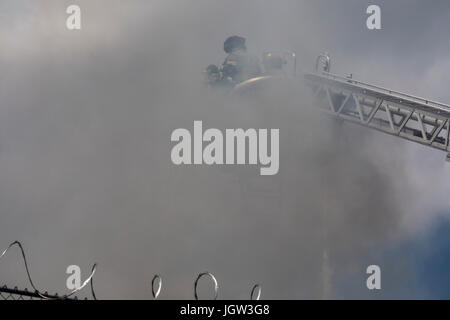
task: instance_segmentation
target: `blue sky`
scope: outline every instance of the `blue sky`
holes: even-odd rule
[[[406,246],[412,251],[416,266],[418,286],[432,298],[439,299],[450,299],[450,220],[447,216],[440,219],[436,219],[434,226],[427,233],[425,237],[422,241],[412,239]]]
[[[432,225],[424,231],[413,235],[395,246],[380,247],[360,256],[359,261],[360,268],[349,272],[344,271],[336,275],[335,281],[336,297],[348,299],[450,299],[450,220],[447,210],[433,220]],[[365,286],[365,281],[368,276],[364,267],[375,263],[381,267],[381,290],[375,290],[369,291]]]

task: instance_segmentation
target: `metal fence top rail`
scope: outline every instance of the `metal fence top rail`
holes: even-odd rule
[[[21,290],[16,287],[10,288],[5,285],[0,286],[0,298],[3,298],[5,300],[25,300],[25,298],[43,300],[42,296],[36,291],[30,291],[27,289]],[[67,297],[61,296],[57,294],[52,295],[45,292],[46,297],[57,300],[59,299],[70,300],[78,300],[78,297]]]
[[[422,105],[424,107],[437,109],[442,112],[450,114],[450,105],[439,102],[434,101],[420,97],[389,89],[379,86],[371,84],[356,80],[352,78],[338,75],[326,72],[320,73],[306,73],[305,76],[307,78],[316,77],[331,80],[339,83],[343,85],[349,85],[356,86],[362,89],[368,90],[384,95],[388,95],[395,98],[416,104]]]

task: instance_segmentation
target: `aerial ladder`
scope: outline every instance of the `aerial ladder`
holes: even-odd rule
[[[326,53],[320,55],[317,59],[314,73],[304,73],[304,79],[312,89],[315,102],[314,106],[339,119],[373,129],[446,152],[446,160],[450,162],[450,106],[445,104],[414,96],[353,79],[352,75],[344,76],[337,75],[330,72],[330,57]]]

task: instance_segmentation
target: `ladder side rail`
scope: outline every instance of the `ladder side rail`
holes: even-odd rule
[[[389,89],[376,85],[371,84],[351,78],[347,78],[342,76],[330,73],[323,72],[320,76],[337,80],[344,83],[351,83],[364,86],[370,88],[376,89],[382,91],[391,95],[396,95],[400,98],[405,97],[416,100],[427,105],[434,105],[446,108],[450,110],[450,105],[435,101],[416,96],[406,93]]]

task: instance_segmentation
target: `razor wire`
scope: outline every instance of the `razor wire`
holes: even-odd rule
[[[217,300],[219,295],[219,284],[217,278],[210,272],[206,271],[199,274],[196,278],[194,282],[194,296],[195,300],[199,300],[198,288],[200,279],[207,277],[213,282],[214,290],[212,300]],[[157,300],[161,292],[162,286],[162,277],[157,273],[153,278],[151,282],[152,292],[153,299]],[[256,300],[254,301],[260,300],[261,294],[262,289],[260,284],[253,285],[250,295],[250,300]]]
[[[89,277],[84,281],[82,285],[66,294],[61,296],[56,293],[53,295],[49,294],[38,289],[32,279],[25,251],[22,245],[19,241],[13,241],[0,255],[1,260],[13,246],[17,246],[20,249],[26,272],[29,283],[34,291],[28,291],[28,289],[21,290],[16,287],[10,288],[5,285],[0,287],[0,297],[4,300],[30,300],[34,299],[47,300],[65,300],[70,299],[79,300],[76,296],[72,298],[74,294],[80,291],[90,284],[91,292],[93,299],[97,300],[93,284],[93,277],[96,272],[97,267],[97,263],[94,264],[91,270]],[[207,278],[211,280],[214,288],[212,300],[217,300],[219,295],[219,282],[213,273],[207,271],[201,273],[195,278],[194,285],[194,296],[195,300],[199,300],[198,288],[200,279]],[[151,281],[151,288],[152,296],[154,300],[158,299],[163,287],[163,279],[161,275],[155,274]],[[253,286],[250,295],[250,300],[260,300],[261,294],[261,284],[257,284]]]
[[[42,293],[35,285],[33,281],[30,273],[26,256],[22,244],[18,241],[14,241],[4,250],[0,256],[0,259],[3,258],[10,249],[14,246],[18,246],[21,252],[25,267],[29,283],[30,283],[31,287],[35,290],[34,294],[41,299],[46,300],[63,300],[68,298],[72,296],[77,292],[81,290],[85,287],[90,283],[91,287],[91,292],[94,299],[96,300],[95,291],[94,293],[93,283],[92,279],[96,271],[97,264],[95,262],[92,268],[91,272],[89,276],[83,283],[81,286],[64,295],[60,297],[57,295],[52,296],[47,293]],[[25,290],[23,291],[16,290],[17,294],[21,296],[25,295]],[[3,291],[7,291],[4,286],[3,289],[0,293]],[[12,291],[10,294],[14,294]]]

